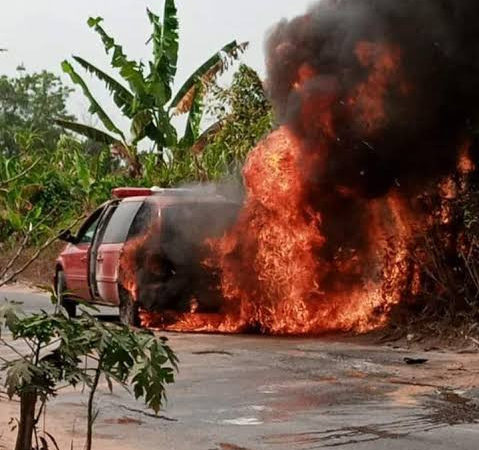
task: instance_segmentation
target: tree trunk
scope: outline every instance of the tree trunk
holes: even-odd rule
[[[27,391],[21,394],[20,399],[21,408],[20,419],[15,450],[32,450],[32,441],[35,424],[35,414],[37,398],[37,394],[36,391]]]
[[[89,396],[87,411],[87,437],[86,441],[85,450],[92,450],[93,429],[93,425],[95,420],[94,407],[94,399],[95,395],[100,379],[102,367],[101,366],[103,358],[100,357],[93,382],[91,388]]]
[[[128,170],[129,172],[129,176],[134,179],[140,178],[142,176],[143,172],[143,168],[140,161],[139,157],[137,153],[135,153],[130,157]]]

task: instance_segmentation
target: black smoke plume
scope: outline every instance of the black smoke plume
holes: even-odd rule
[[[179,199],[170,205],[162,208],[160,212],[160,218],[149,222],[146,226],[150,228],[144,241],[137,249],[134,255],[134,262],[138,301],[141,307],[149,311],[159,311],[172,310],[188,312],[193,306],[202,312],[218,310],[221,300],[218,288],[219,283],[216,272],[207,269],[205,262],[209,255],[206,240],[222,236],[236,220],[239,205],[220,197],[208,196],[203,192],[204,198],[194,196],[195,191],[191,190],[189,202]],[[153,206],[154,215],[158,216],[157,210]]]
[[[350,258],[351,251],[366,254],[371,246],[368,230],[370,219],[367,214],[367,204],[373,199],[382,198],[392,190],[407,199],[412,199],[428,189],[435,188],[440,178],[454,171],[461,143],[473,136],[478,126],[479,96],[479,0],[322,0],[314,4],[305,14],[290,21],[282,20],[270,33],[266,41],[267,86],[279,123],[290,127],[301,140],[305,157],[304,175],[309,189],[307,205],[321,213],[321,231],[327,242],[318,252],[318,257],[333,263],[329,283],[321,288],[331,292],[336,284],[360,284],[371,273],[366,266],[351,274],[352,280],[337,279],[346,276],[335,269],[334,261]],[[171,213],[165,233],[152,234],[137,256],[139,296],[140,304],[151,310],[176,309],[187,310],[191,299],[215,284],[198,264],[203,257],[199,244],[207,234],[216,236],[232,225],[228,219],[216,232],[210,234],[210,224],[222,214],[208,214],[205,220],[184,217],[190,210],[180,209]],[[388,73],[380,98],[380,116],[363,114],[370,109],[374,110],[374,92],[365,94],[356,105],[350,100],[374,72],[374,62],[387,49],[399,59],[398,66]],[[219,304],[209,296],[202,304],[206,310],[214,309]],[[362,61],[357,48],[362,45],[370,55],[371,61]],[[195,224],[203,224],[198,230],[200,234],[190,234]],[[324,116],[330,114],[330,131],[325,126]],[[317,166],[309,163],[317,160]]]
[[[269,93],[281,122],[290,124],[303,139],[310,151],[316,151],[318,143],[325,142],[330,150],[326,166],[314,180],[327,191],[333,185],[350,187],[365,197],[379,197],[393,187],[409,190],[423,189],[426,184],[451,171],[456,161],[458,142],[478,128],[479,74],[479,2],[475,0],[322,0],[313,5],[306,14],[293,20],[280,22],[269,35],[266,46]],[[367,79],[369,71],[358,59],[356,52],[359,41],[399,48],[401,66],[385,96],[385,120],[372,129],[348,103],[348,94]],[[304,121],[300,113],[305,97],[326,98],[332,96],[334,139],[329,142],[322,129]],[[308,64],[316,74],[306,82],[300,95],[293,87],[298,73],[304,64]]]
[[[370,223],[366,206],[371,199],[381,198],[393,190],[412,204],[415,198],[429,189],[437,189],[437,182],[444,176],[454,172],[461,143],[474,136],[479,127],[479,0],[321,0],[310,7],[306,14],[289,21],[283,20],[272,29],[266,41],[267,88],[280,123],[289,126],[301,140],[306,162],[312,161],[311,155],[317,156],[318,167],[305,167],[304,174],[309,186],[309,205],[321,213],[322,230],[327,242],[317,256],[330,261],[341,259],[341,251],[367,252],[370,245],[368,230]],[[365,121],[363,112],[371,107],[367,93],[359,104],[351,105],[351,97],[368,80],[374,67],[374,50],[380,53],[382,49],[389,49],[399,57],[398,67],[390,74],[381,97],[383,118]],[[371,50],[373,63],[365,64],[357,54],[360,44]],[[370,275],[369,269],[363,266],[353,284]],[[331,115],[331,132],[325,128],[324,113]],[[471,147],[472,158],[477,160],[477,144]],[[335,271],[330,276],[332,287],[337,281]],[[298,80],[305,70],[308,76],[303,79]]]

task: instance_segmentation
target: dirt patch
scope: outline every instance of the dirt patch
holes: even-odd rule
[[[104,423],[109,424],[116,425],[114,424],[125,425],[129,425],[133,424],[136,425],[140,425],[144,423],[141,420],[125,416],[123,416],[123,417],[111,419],[106,419],[105,418]]]
[[[430,409],[430,413],[424,417],[433,423],[451,425],[479,423],[479,404],[478,399],[467,398],[455,392],[448,390],[442,390],[439,395],[433,396],[426,402],[426,406]]]
[[[220,443],[219,446],[218,450],[249,450],[249,449],[232,444],[224,443]]]
[[[42,286],[51,284],[55,269],[55,261],[65,244],[62,242],[55,242],[52,246],[48,248],[21,274],[16,277],[14,282],[21,283],[30,286]],[[5,266],[12,259],[15,254],[15,249],[4,249],[0,255],[0,268]],[[37,250],[36,248],[28,248],[14,266],[18,268],[25,264],[34,255]]]

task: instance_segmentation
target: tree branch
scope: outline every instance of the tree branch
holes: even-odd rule
[[[24,238],[17,251],[11,260],[7,264],[4,269],[0,269],[0,279],[1,281],[10,268],[14,265],[25,249],[33,233],[50,217],[51,217],[56,210],[55,208],[33,227],[29,229],[27,233],[25,234]]]
[[[26,270],[41,254],[44,250],[51,246],[54,242],[58,240],[62,233],[62,231],[46,241],[42,246],[40,246],[33,256],[18,269],[13,272],[7,277],[0,280],[0,287],[5,285],[14,279],[20,274]],[[85,217],[84,215],[75,220],[70,226],[70,228],[73,227]]]
[[[40,159],[37,159],[36,161],[27,168],[20,173],[15,176],[11,178],[6,180],[0,181],[0,188],[4,187],[13,182],[19,179],[31,171],[40,161]]]
[[[1,338],[0,339],[0,343],[12,351],[23,360],[28,362],[28,358],[24,355],[19,352],[15,347],[8,343],[5,339]]]
[[[96,418],[97,414],[94,414],[93,407],[94,409],[94,398],[100,380],[101,372],[102,374],[103,355],[101,355],[99,359],[95,374],[90,391],[88,400],[87,415],[87,438],[85,446],[85,450],[91,450],[92,446],[93,429],[93,425]]]

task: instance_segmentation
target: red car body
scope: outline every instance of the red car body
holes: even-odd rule
[[[68,243],[57,259],[55,271],[55,283],[57,294],[67,292],[69,302],[80,300],[108,306],[119,306],[121,302],[120,267],[120,258],[125,244],[128,240],[145,232],[153,220],[158,220],[161,228],[161,212],[166,208],[183,204],[230,203],[219,195],[200,195],[193,190],[183,189],[166,189],[121,188],[113,190],[113,199],[101,206],[86,219],[75,237],[67,230],[62,237]]]

